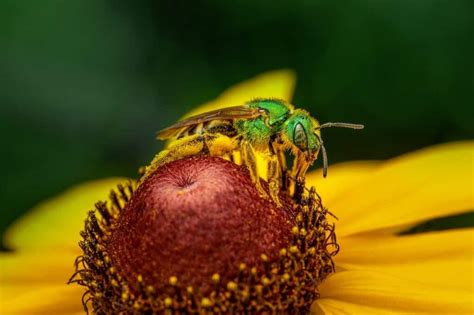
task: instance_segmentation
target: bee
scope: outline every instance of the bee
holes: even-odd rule
[[[253,99],[243,105],[222,108],[190,117],[160,131],[156,135],[159,140],[174,139],[170,146],[156,155],[150,165],[145,168],[143,178],[162,165],[184,157],[201,154],[231,158],[234,153],[240,153],[240,162],[248,168],[252,182],[263,197],[271,197],[277,205],[281,204],[279,198],[280,191],[289,191],[289,179],[302,180],[308,169],[317,158],[321,150],[323,161],[323,177],[327,175],[328,163],[327,156],[320,130],[329,127],[340,127],[356,129],[363,129],[364,125],[335,122],[321,124],[306,111],[302,109],[297,109],[288,102],[278,99],[264,99]],[[257,152],[265,156],[267,163],[267,177],[269,196],[261,184],[256,156]],[[290,152],[294,158],[291,170],[287,169],[286,152]]]

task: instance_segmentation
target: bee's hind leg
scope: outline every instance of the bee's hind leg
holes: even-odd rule
[[[257,163],[255,154],[254,150],[252,146],[249,142],[245,141],[241,144],[241,151],[242,161],[247,167],[249,171],[251,179],[258,191],[262,198],[268,198],[268,194],[264,189],[261,184],[260,179],[258,172]]]
[[[208,152],[208,147],[206,143],[205,138],[201,135],[195,134],[197,135],[188,136],[175,141],[167,148],[158,153],[153,159],[151,163],[147,166],[143,168],[142,173],[141,181],[147,177],[157,169],[161,166],[176,160],[186,157],[200,154]]]

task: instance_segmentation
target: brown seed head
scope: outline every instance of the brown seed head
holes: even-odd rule
[[[203,157],[194,157],[173,162],[159,169],[144,180],[124,209],[106,247],[110,254],[112,260],[125,278],[134,279],[140,274],[146,277],[149,284],[160,286],[168,282],[169,277],[177,277],[182,284],[201,288],[206,294],[212,287],[211,277],[216,273],[220,275],[220,280],[226,283],[234,278],[240,263],[256,266],[262,266],[261,253],[276,256],[282,247],[286,247],[290,239],[290,230],[293,225],[291,200],[283,200],[284,207],[279,208],[271,200],[261,198],[250,179],[247,170],[221,158]]]
[[[70,280],[86,287],[83,302],[86,311],[91,307],[95,314],[124,313],[157,314],[167,313],[180,314],[307,313],[311,304],[318,296],[318,284],[334,271],[332,257],[338,250],[333,225],[326,220],[327,212],[313,188],[305,193],[304,183],[299,183],[293,200],[281,195],[282,207],[277,207],[271,200],[260,197],[245,168],[219,158],[207,157],[192,157],[167,164],[145,178],[137,187],[132,183],[120,185],[111,194],[108,202],[97,202],[95,211],[90,211],[87,217],[80,244],[83,254],[76,259],[76,271]]]

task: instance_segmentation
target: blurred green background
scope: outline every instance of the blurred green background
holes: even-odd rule
[[[473,107],[474,6],[472,1],[387,0],[309,1],[189,1],[47,0],[37,1],[1,0],[0,5],[0,131],[2,148],[0,198],[1,202],[0,234],[14,219],[40,201],[82,181],[109,176],[135,176],[137,168],[149,161],[161,146],[154,138],[155,131],[172,123],[192,107],[215,97],[226,87],[265,71],[282,68],[292,68],[297,72],[298,81],[294,103],[309,110],[322,121],[343,121],[365,123],[366,131],[328,130],[324,135],[331,162],[359,159],[385,159],[422,147],[455,140],[474,138]]]

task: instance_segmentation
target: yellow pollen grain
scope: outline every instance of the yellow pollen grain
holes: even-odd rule
[[[298,253],[299,251],[297,247],[295,246],[291,246],[290,248],[290,252],[294,254]]]
[[[235,282],[231,281],[229,283],[228,281],[227,288],[230,291],[235,291],[237,288],[237,284]]]
[[[246,269],[246,264],[245,263],[241,263],[239,266],[239,270],[242,271]]]
[[[212,306],[212,303],[210,299],[208,298],[203,298],[201,301],[201,306],[205,308],[208,308]]]
[[[216,273],[212,275],[212,281],[216,283],[220,281],[220,277],[219,274]]]
[[[282,256],[286,256],[287,252],[287,250],[285,249],[281,249],[279,253],[281,257]]]
[[[129,296],[127,292],[123,292],[125,293],[122,293],[121,297],[123,301],[127,301],[129,297]]]
[[[155,291],[153,286],[148,285],[146,289],[148,293],[153,293]]]
[[[299,228],[296,226],[294,226],[291,231],[293,233],[291,234],[297,235],[299,232]]]
[[[265,276],[262,280],[262,284],[265,286],[269,285],[270,283],[270,279],[269,279],[266,277]]]
[[[172,304],[172,299],[168,297],[166,298],[165,298],[164,302],[166,307],[170,307]]]
[[[175,285],[177,284],[178,280],[176,276],[171,276],[169,279],[169,284],[174,286]]]
[[[193,287],[192,286],[188,286],[187,289],[186,288],[188,294],[192,294],[193,292]]]
[[[265,262],[269,261],[268,260],[268,256],[264,254],[261,255],[261,260]]]

